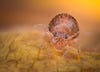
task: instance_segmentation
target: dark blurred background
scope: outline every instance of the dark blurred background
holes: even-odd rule
[[[11,28],[15,26],[31,25],[36,24],[48,24],[52,18],[53,17],[57,14],[65,12],[63,13],[68,13],[75,17],[79,23],[80,29],[80,44],[83,50],[93,51],[100,52],[100,1],[98,0],[0,0],[0,30],[6,30]]]

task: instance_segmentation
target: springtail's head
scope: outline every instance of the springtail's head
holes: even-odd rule
[[[49,28],[48,26],[50,32],[52,33],[53,37],[52,41],[55,45],[57,48],[61,48],[65,46],[66,46],[66,41],[71,40],[77,38],[77,37],[79,34],[79,28],[78,23],[75,18],[70,15],[66,13],[64,13],[56,15],[50,22],[49,24]]]

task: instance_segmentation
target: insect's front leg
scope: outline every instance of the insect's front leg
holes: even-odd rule
[[[77,60],[80,61],[80,49],[79,45],[77,41],[70,41],[66,44],[68,44],[66,47],[65,51],[64,52],[63,57],[66,58],[69,52],[72,51],[73,53],[73,50],[76,56],[77,56]]]
[[[71,49],[70,46],[67,46],[65,52],[64,51],[63,56],[65,59],[67,55]]]
[[[80,46],[78,44],[77,49],[77,58],[79,62],[80,60]]]
[[[47,47],[47,54],[48,58],[52,58],[53,54],[52,56],[52,51],[49,45],[47,45],[46,49]]]
[[[47,32],[45,33],[43,39],[44,37],[44,42],[46,47],[45,47],[47,52],[45,53],[47,53],[47,57],[50,58],[52,57],[52,51],[50,46],[50,42],[52,37],[51,33]]]
[[[77,39],[75,40],[74,41],[74,46],[76,47],[73,47],[77,49],[77,60],[80,61],[80,46]]]

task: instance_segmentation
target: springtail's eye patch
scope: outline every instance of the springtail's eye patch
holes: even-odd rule
[[[56,32],[52,35],[55,37],[59,34]]]
[[[68,39],[68,35],[66,33],[64,36],[65,39]]]
[[[65,38],[63,39],[68,39],[68,34],[67,33],[55,32],[53,34],[54,37]]]

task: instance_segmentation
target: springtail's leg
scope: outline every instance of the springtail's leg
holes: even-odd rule
[[[67,57],[66,56],[71,49],[69,46],[68,46],[63,55],[63,57]]]
[[[50,55],[52,53],[50,48],[51,47],[47,46],[48,55]]]
[[[74,40],[75,44],[75,48],[77,48],[77,59],[80,63],[80,49],[79,40],[77,39]]]
[[[80,49],[78,47],[77,54],[77,59],[80,63]]]

